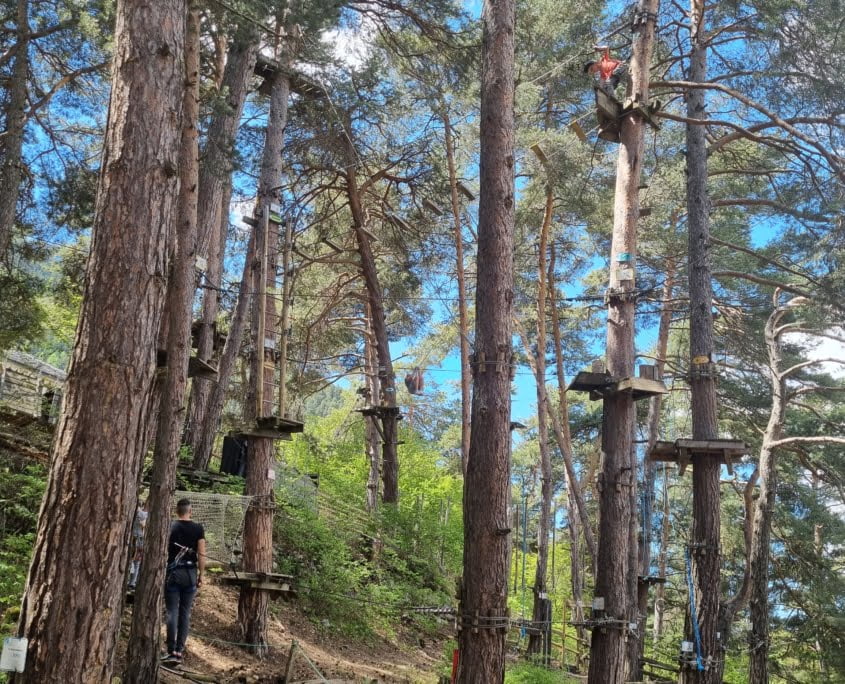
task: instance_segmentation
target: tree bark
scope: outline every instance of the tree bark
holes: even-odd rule
[[[180,185],[175,250],[165,304],[167,366],[159,409],[149,496],[149,518],[146,526],[144,546],[148,561],[141,566],[139,580],[133,604],[132,621],[128,645],[126,682],[142,683],[158,681],[160,630],[154,627],[159,625],[165,570],[162,560],[166,558],[170,523],[171,500],[175,485],[179,446],[184,416],[184,404],[191,336],[191,317],[194,291],[197,231],[197,207],[199,88],[199,7],[193,3],[187,11],[185,43],[185,74],[180,152]]]
[[[374,514],[378,507],[378,502],[380,471],[380,439],[375,422],[378,418],[374,416],[365,416],[365,445],[369,466],[369,472],[367,484],[367,510]],[[379,394],[377,371],[377,356],[373,338],[372,326],[370,320],[370,306],[366,304],[367,318],[364,342],[364,371],[368,402],[374,401]]]
[[[471,427],[471,384],[469,330],[469,323],[465,277],[463,242],[463,233],[454,154],[454,143],[451,123],[445,102],[441,102],[447,164],[450,186],[450,201],[453,218],[459,322],[459,330],[461,373],[461,461],[462,471],[465,476],[470,443]]]
[[[156,341],[162,316],[178,186],[177,171],[184,76],[185,2],[166,0],[153,3],[125,0],[117,3],[111,96],[86,284],[76,342],[68,376],[63,410],[54,441],[51,463],[23,605],[19,633],[29,639],[27,670],[14,678],[17,683],[106,682],[111,680],[115,644],[119,630],[128,541],[134,516],[150,394],[154,383]]]
[[[656,462],[646,459],[644,464],[642,529],[640,537],[639,556],[639,575],[645,579],[651,574],[652,516],[655,498]],[[662,295],[663,303],[659,320],[656,354],[657,377],[663,377],[673,308],[671,302],[673,295],[676,270],[674,260],[668,259],[666,265]],[[647,585],[641,585],[638,597],[639,601],[637,613],[638,628],[637,635],[637,654],[632,680],[642,680],[642,657],[644,653],[648,605],[648,596]],[[658,394],[650,398],[647,422],[647,442],[646,454],[650,453],[658,439],[662,404],[662,395]]]
[[[717,405],[714,372],[711,365],[713,349],[712,285],[711,252],[707,182],[707,144],[704,127],[688,124],[686,128],[687,153],[688,251],[689,263],[691,390],[692,439],[705,440],[718,438]],[[696,662],[681,669],[680,682],[710,684],[721,682],[724,652],[717,637],[720,596],[720,461],[712,456],[696,457],[693,462],[693,521],[689,554],[694,592],[694,611],[700,637],[696,637],[691,613],[689,640],[695,643]],[[692,0],[690,20],[691,32],[690,81],[705,82],[707,67],[703,0]],[[690,119],[702,119],[706,117],[704,90],[696,88],[687,94],[687,114]]]
[[[514,47],[515,3],[511,0],[488,0],[482,10],[482,55],[480,133],[480,185],[477,268],[476,323],[470,454],[464,485],[464,573],[461,585],[458,683],[493,684],[504,680],[507,613],[508,519],[511,437],[510,429],[512,349],[514,189]]]
[[[750,589],[750,631],[749,684],[767,684],[769,680],[768,669],[769,641],[769,555],[771,522],[774,511],[777,486],[776,451],[772,444],[781,439],[787,406],[787,374],[781,371],[782,359],[781,337],[778,328],[789,306],[778,306],[776,301],[776,308],[767,321],[764,332],[772,392],[772,402],[769,419],[763,437],[758,464],[759,478],[759,496],[754,509],[750,555],[750,574],[752,579]]]
[[[552,470],[547,422],[548,408],[548,398],[545,384],[547,335],[546,333],[547,277],[546,255],[554,205],[553,188],[550,181],[547,183],[544,216],[539,238],[538,260],[537,317],[537,351],[535,365],[539,451],[540,455],[541,489],[541,501],[538,528],[538,544],[537,561],[533,591],[534,598],[532,619],[535,627],[542,622],[545,616],[545,607],[547,599],[547,585],[546,580],[548,559],[552,496],[553,491]],[[544,644],[544,634],[532,633],[529,638],[527,650],[528,654],[542,652]]]
[[[669,541],[669,519],[670,513],[668,492],[669,484],[669,467],[664,463],[663,472],[663,490],[662,494],[663,504],[661,527],[660,549],[658,557],[658,577],[666,579],[667,556]],[[665,584],[660,582],[657,586],[654,607],[653,641],[655,645],[663,634],[664,630],[665,602]]]
[[[558,410],[556,414],[551,403],[547,403],[555,437],[564,462],[567,486],[575,507],[574,511],[579,516],[592,571],[595,577],[595,564],[597,556],[596,543],[582,489],[573,465],[571,438],[569,423],[568,403],[566,391],[563,348],[562,344],[561,327],[558,310],[555,274],[556,248],[552,243],[549,264],[549,292],[556,370],[558,381]]]
[[[22,177],[22,150],[26,120],[25,112],[28,88],[30,27],[28,18],[29,6],[28,0],[18,0],[16,14],[17,34],[14,61],[7,87],[5,119],[6,129],[0,140],[0,217],[0,261],[4,260],[10,247],[17,213],[17,204]]]
[[[636,639],[627,644],[624,626],[634,620],[637,607],[637,525],[636,458],[634,445],[635,407],[630,393],[616,393],[605,397],[603,405],[602,452],[599,498],[599,538],[595,596],[604,598],[606,616],[620,621],[620,628],[592,630],[591,657],[588,680],[590,684],[627,681],[636,657]],[[634,375],[635,279],[628,270],[634,268],[637,251],[636,237],[639,212],[639,187],[642,163],[645,122],[639,115],[624,117],[620,122],[620,138],[616,180],[611,253],[610,289],[608,298],[607,369],[615,379]],[[649,103],[649,71],[659,0],[641,0],[637,11],[636,36],[630,67],[631,79],[630,99],[636,102]]]
[[[226,239],[229,222],[229,198],[231,194],[231,175],[233,168],[233,148],[255,63],[257,40],[251,35],[233,42],[229,50],[224,71],[221,91],[227,94],[227,107],[212,119],[202,153],[199,182],[198,235],[198,253],[207,259],[205,278],[208,288],[204,290],[198,340],[197,357],[207,362],[212,358],[214,349],[214,324],[219,312],[220,292],[217,288],[221,288]],[[194,377],[191,387],[189,410],[185,428],[185,437],[195,454],[203,437],[200,430],[215,380]],[[208,466],[195,459],[195,467]]]
[[[283,168],[282,154],[290,88],[289,77],[280,69],[273,78],[269,111],[258,191],[258,205],[261,209],[261,234],[256,243],[256,251],[262,263],[256,283],[257,296],[253,312],[254,321],[263,314],[263,325],[254,325],[252,366],[250,385],[257,390],[261,384],[260,401],[248,401],[248,406],[254,406],[255,417],[275,415],[275,369],[273,360],[276,349],[267,347],[265,342],[267,331],[272,331],[276,323],[275,299],[267,294],[275,285],[278,237],[270,228],[270,204],[277,199]],[[245,515],[243,565],[247,572],[273,572],[272,534],[274,504],[272,471],[275,457],[274,441],[270,438],[250,438],[245,494],[256,497]],[[243,639],[257,656],[264,657],[267,652],[267,617],[269,597],[266,591],[244,586],[239,597],[238,618]]]
[[[399,490],[398,478],[399,468],[397,449],[398,433],[398,408],[396,404],[395,378],[392,363],[382,293],[375,260],[366,228],[366,218],[357,182],[356,157],[353,141],[346,135],[347,156],[349,165],[346,170],[346,187],[368,300],[370,319],[378,364],[378,375],[383,443],[382,454],[383,503],[398,504]]]

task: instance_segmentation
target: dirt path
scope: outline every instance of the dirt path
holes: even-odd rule
[[[443,663],[444,642],[449,637],[449,629],[444,626],[441,638],[436,640],[420,639],[410,631],[400,636],[401,642],[383,639],[367,644],[321,634],[313,624],[297,610],[295,603],[272,603],[269,636],[270,654],[265,660],[259,660],[237,644],[239,636],[236,624],[237,608],[237,590],[211,582],[200,590],[194,609],[191,634],[181,669],[187,673],[195,672],[213,676],[219,684],[282,684],[292,641],[296,640],[301,651],[294,659],[292,682],[322,681],[303,655],[312,661],[321,675],[333,682],[367,682],[415,684],[437,683],[436,671]],[[159,681],[168,684],[184,684],[189,679],[163,671]]]

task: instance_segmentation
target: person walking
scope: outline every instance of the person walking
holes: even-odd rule
[[[167,653],[164,657],[166,661],[176,664],[181,662],[190,627],[191,612],[196,592],[201,585],[205,562],[205,540],[203,526],[191,520],[192,508],[190,499],[182,499],[177,502],[177,518],[171,525],[168,548],[167,569],[165,584],[166,626],[166,639]]]

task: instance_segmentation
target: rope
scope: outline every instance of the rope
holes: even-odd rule
[[[705,669],[703,663],[701,651],[701,639],[699,627],[697,619],[695,595],[692,578],[689,548],[685,547],[685,552],[686,572],[688,588],[690,600],[690,610],[696,649],[696,669],[701,672]]]

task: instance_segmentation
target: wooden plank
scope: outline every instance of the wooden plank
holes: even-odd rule
[[[594,88],[597,110],[609,118],[614,119],[618,118],[622,112],[622,107],[620,102],[603,90],[599,88]]]
[[[569,129],[573,132],[580,141],[585,143],[587,142],[587,138],[586,134],[576,119],[569,124]]]
[[[743,440],[703,440],[679,439],[675,441],[676,447],[686,449],[695,454],[721,453],[727,451],[742,454],[749,453],[749,447]]]
[[[457,181],[456,184],[457,189],[465,196],[468,200],[473,201],[475,200],[475,196],[473,192],[461,181]]]
[[[662,381],[636,377],[629,377],[619,381],[613,389],[618,392],[631,392],[635,400],[652,397],[658,395],[667,394],[669,391],[665,386]]]
[[[609,387],[613,382],[611,376],[605,373],[595,373],[588,371],[582,371],[577,374],[567,388],[567,390],[578,391],[592,391]]]
[[[218,370],[214,367],[195,356],[189,357],[188,372],[188,377],[196,377],[212,379],[216,379],[218,374]]]

